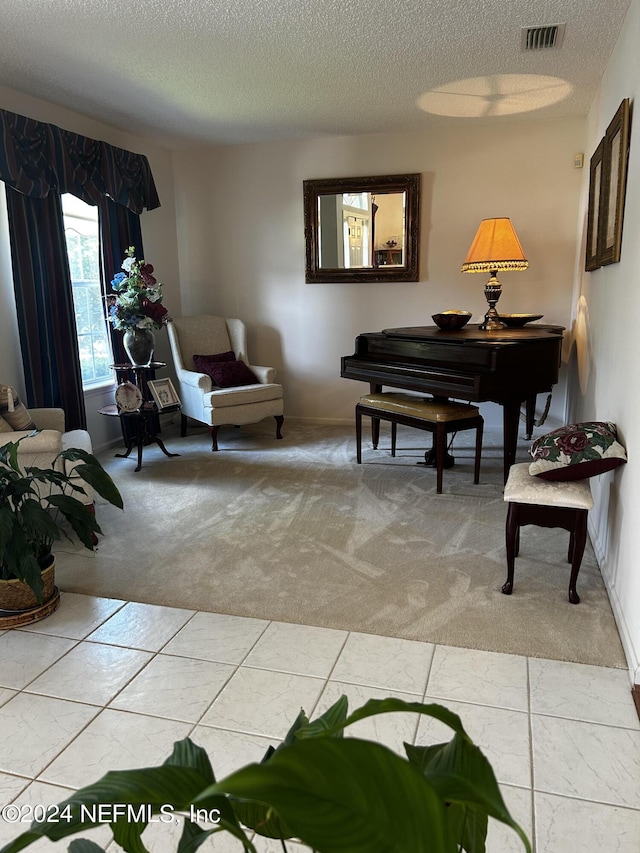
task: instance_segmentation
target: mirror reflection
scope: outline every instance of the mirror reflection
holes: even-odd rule
[[[306,256],[306,282],[369,281],[418,281],[418,223],[420,175],[413,174],[389,176],[304,181]]]
[[[403,267],[405,254],[405,215],[406,193],[377,193],[362,192],[324,195],[318,197],[318,218],[319,264],[320,268],[362,269],[383,266]]]

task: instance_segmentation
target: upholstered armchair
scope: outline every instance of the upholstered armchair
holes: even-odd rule
[[[77,448],[93,453],[90,434],[84,430],[65,431],[65,415],[63,410],[58,408],[31,408],[27,411],[39,432],[32,429],[20,430],[10,430],[5,427],[0,429],[0,446],[20,440],[18,451],[18,460],[21,468],[32,466],[43,468],[51,468],[55,457],[62,450]],[[78,491],[73,494],[80,502],[93,509],[94,501],[94,489],[78,476],[71,481],[84,490],[84,494]],[[67,467],[65,470],[68,474],[79,463],[58,460]]]
[[[169,322],[167,327],[182,407],[181,418],[181,435],[186,436],[187,419],[191,418],[209,427],[213,452],[218,450],[217,435],[221,425],[238,426],[257,422],[273,415],[276,422],[276,438],[280,440],[283,420],[283,387],[275,382],[275,368],[251,365],[247,356],[246,328],[241,320],[209,315],[183,317]]]

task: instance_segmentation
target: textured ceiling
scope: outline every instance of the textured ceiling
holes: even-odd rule
[[[344,2],[339,0],[35,0],[0,0],[0,84],[136,133],[150,134],[169,147],[421,129],[442,121],[501,120],[500,116],[564,117],[585,115],[621,28],[630,0],[413,0]],[[520,50],[520,27],[567,23],[562,49],[525,53]]]

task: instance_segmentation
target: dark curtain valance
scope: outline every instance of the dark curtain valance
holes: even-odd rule
[[[0,179],[23,194],[36,198],[46,198],[51,190],[61,193],[70,193],[93,205],[98,205],[105,195],[139,215],[145,207],[149,210],[159,207],[160,203],[147,157],[75,133],[0,109]]]

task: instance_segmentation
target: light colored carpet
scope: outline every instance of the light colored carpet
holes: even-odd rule
[[[529,527],[522,531],[513,596],[500,594],[506,571],[501,451],[492,435],[486,436],[480,486],[472,485],[472,430],[457,436],[454,448],[456,466],[444,472],[444,494],[435,495],[435,471],[419,464],[428,434],[400,429],[398,457],[390,458],[388,431],[383,428],[382,448],[374,452],[366,442],[362,465],[355,464],[354,430],[346,426],[308,425],[285,420],[284,440],[275,441],[272,419],[250,427],[221,429],[219,453],[211,453],[207,430],[194,431],[183,440],[171,425],[163,436],[169,449],[182,455],[167,459],[155,445],[145,449],[141,472],[135,473],[134,455],[125,460],[106,453],[101,458],[124,494],[125,513],[99,502],[98,513],[105,535],[96,554],[65,544],[57,549],[57,583],[62,590],[171,606],[358,631],[459,646],[618,667],[626,666],[614,620],[592,549],[588,544],[577,586],[583,601],[575,607],[568,602],[567,532]],[[525,460],[527,444],[523,441],[517,458]]]

